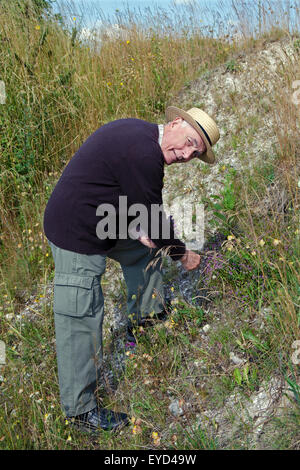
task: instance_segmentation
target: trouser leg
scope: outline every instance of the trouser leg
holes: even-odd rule
[[[100,279],[105,270],[105,257],[100,255],[83,255],[60,249],[51,243],[50,245],[53,253],[55,264],[54,297],[54,311],[57,360],[61,403],[67,417],[74,416],[89,411],[97,405],[95,393],[98,379],[101,371],[102,353],[102,327],[104,311],[104,301],[100,283]]]
[[[127,239],[129,240],[119,240],[114,249],[108,253],[108,257],[114,259],[120,263],[123,271],[124,277],[127,287],[127,306],[129,322],[127,326],[131,327],[140,322],[140,320],[149,315],[161,312],[164,308],[164,298],[162,274],[161,257],[157,257],[157,250],[152,250],[135,240]]]

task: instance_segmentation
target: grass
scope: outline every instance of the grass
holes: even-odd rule
[[[228,398],[237,393],[249,400],[272,376],[281,377],[290,392],[289,406],[267,423],[265,444],[266,448],[299,449],[297,430],[299,423],[299,365],[291,363],[294,342],[299,339],[300,310],[299,269],[299,149],[292,132],[297,130],[297,110],[282,93],[282,83],[274,79],[273,99],[263,113],[275,116],[280,125],[274,127],[277,145],[273,155],[267,155],[264,162],[253,169],[238,172],[225,164],[219,172],[224,190],[204,200],[213,219],[214,228],[225,240],[223,244],[203,254],[204,274],[198,285],[200,293],[204,287],[208,301],[201,307],[186,302],[179,293],[177,267],[167,268],[166,278],[174,285],[173,300],[168,322],[160,323],[140,336],[137,355],[127,356],[125,372],[114,371],[114,383],[98,389],[98,397],[103,406],[127,411],[132,419],[131,425],[116,436],[103,432],[100,438],[92,440],[72,429],[60,409],[50,285],[54,269],[51,253],[42,229],[43,209],[64,166],[83,140],[100,125],[110,120],[129,116],[161,122],[166,104],[173,104],[172,97],[200,74],[213,74],[216,66],[224,63],[229,73],[239,73],[237,52],[258,49],[267,41],[287,37],[284,28],[272,27],[257,38],[246,36],[238,43],[223,37],[208,37],[197,28],[175,33],[162,24],[157,16],[152,16],[152,29],[147,30],[132,22],[124,38],[102,38],[101,54],[97,54],[97,43],[94,47],[81,43],[76,25],[70,33],[53,20],[30,15],[26,17],[2,2],[0,6],[0,39],[7,47],[0,50],[0,57],[4,65],[0,78],[5,82],[8,95],[5,105],[0,105],[0,205],[1,235],[0,242],[1,282],[0,337],[6,344],[6,364],[0,367],[0,449],[188,449],[251,448],[254,422],[243,422],[239,439],[230,436],[238,417],[236,411],[228,410],[230,426],[226,442],[218,433],[219,425],[214,416],[207,417],[207,410],[221,411]],[[247,158],[249,144],[243,130],[255,141],[260,125],[260,116],[247,118],[239,107],[239,100],[232,96],[237,113],[243,121],[239,133],[226,138],[227,147],[241,153],[241,161]],[[117,299],[111,274],[117,278],[117,287],[125,297],[124,286],[114,265],[110,263],[103,284],[113,303]],[[288,62],[282,72],[286,87],[299,77],[300,69]],[[169,176],[176,178],[176,193],[183,192],[185,182],[173,170]],[[112,335],[107,328],[103,350],[110,357]],[[168,406],[177,400],[184,414],[174,417]],[[278,203],[283,188],[287,196],[283,208]],[[231,352],[243,360],[242,366],[231,361]],[[210,175],[210,169],[204,167],[203,176]],[[207,333],[202,329],[207,323],[210,327]],[[200,181],[197,193],[203,190]]]

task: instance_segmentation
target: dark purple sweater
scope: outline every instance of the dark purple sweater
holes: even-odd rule
[[[96,210],[99,205],[105,203],[113,205],[119,218],[119,195],[127,196],[127,205],[138,203],[144,204],[148,209],[148,227],[151,227],[151,204],[162,204],[162,194],[164,171],[164,157],[158,141],[158,125],[141,120],[135,119],[122,119],[103,125],[91,134],[68,163],[55,187],[47,204],[44,215],[44,230],[47,238],[60,248],[84,254],[106,254],[116,244],[116,239],[99,239],[96,232],[97,223],[105,216],[96,215]],[[179,259],[185,253],[185,244],[174,236],[173,226],[171,223],[171,238],[164,239],[161,232],[162,219],[166,216],[160,215],[160,231],[157,237],[150,237],[159,248],[171,246],[170,255],[173,260]],[[136,217],[128,217],[128,223]]]

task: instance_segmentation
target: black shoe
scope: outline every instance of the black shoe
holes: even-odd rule
[[[105,409],[100,409],[96,407],[90,411],[74,417],[69,419],[72,425],[85,432],[93,434],[98,434],[101,429],[105,431],[115,431],[120,428],[129,424],[128,416],[124,413],[115,412],[111,410]]]
[[[140,325],[145,327],[149,326],[153,326],[153,325],[157,320],[160,321],[165,321],[167,318],[168,314],[169,313],[165,310],[162,311],[157,313],[155,313],[152,315],[148,315],[142,318],[139,324]]]

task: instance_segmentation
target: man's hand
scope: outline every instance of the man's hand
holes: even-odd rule
[[[201,259],[200,255],[190,250],[186,250],[185,254],[180,260],[184,269],[188,271],[193,270],[199,267]]]
[[[146,236],[142,236],[138,238],[138,242],[139,241],[143,244],[149,248],[156,248],[156,246],[152,240]]]

